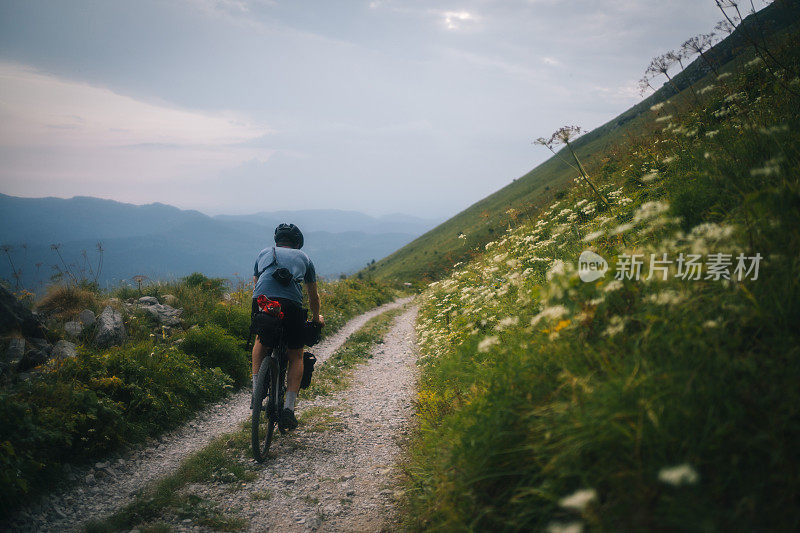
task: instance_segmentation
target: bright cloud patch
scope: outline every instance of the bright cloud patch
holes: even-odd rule
[[[456,30],[462,28],[467,23],[476,21],[476,17],[470,13],[465,11],[449,11],[442,13],[444,20],[445,27],[450,30]]]

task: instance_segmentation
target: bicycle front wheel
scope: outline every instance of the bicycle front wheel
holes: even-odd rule
[[[278,370],[276,360],[272,357],[265,357],[261,364],[256,385],[255,396],[253,404],[252,417],[251,443],[254,459],[258,462],[262,462],[267,458],[268,452],[279,417],[278,402]]]

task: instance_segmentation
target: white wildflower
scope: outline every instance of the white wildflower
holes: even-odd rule
[[[722,80],[727,78],[731,76],[731,73],[727,72],[726,72],[717,76],[718,81],[719,80]]]
[[[699,475],[690,464],[683,464],[672,467],[662,468],[657,476],[659,480],[670,485],[677,486],[695,484],[699,481]]]
[[[603,230],[600,230],[593,232],[586,235],[583,239],[584,242],[589,242],[594,240],[602,236],[605,232]]]
[[[652,106],[650,108],[651,111],[657,111],[663,108],[664,106],[664,102],[660,102],[660,103],[655,104]]]
[[[669,157],[665,157],[662,161],[663,163],[667,163],[667,164],[672,162],[677,158],[674,156],[667,156]]]
[[[777,133],[783,132],[787,132],[789,130],[788,125],[783,124],[785,125],[771,126],[768,128],[761,127],[758,131],[763,134],[770,135]]]
[[[613,235],[617,235],[633,228],[633,224],[629,223],[625,223],[625,224],[620,225],[611,230],[610,234]]]
[[[485,353],[489,351],[493,346],[499,345],[500,342],[498,336],[489,336],[480,341],[477,348],[479,352]]]
[[[652,181],[658,178],[658,172],[654,171],[646,174],[641,178],[642,181],[647,183]]]
[[[715,87],[715,85],[714,84],[710,84],[705,87],[699,90],[699,94],[705,94],[708,92],[712,91]]]
[[[765,162],[764,166],[760,168],[755,168],[750,170],[751,176],[755,177],[760,176],[766,176],[764,177],[780,174],[781,170],[779,163],[780,163],[780,159],[774,158]]]
[[[633,222],[635,223],[650,219],[659,215],[669,209],[669,204],[661,201],[651,201],[643,204],[639,207],[634,215]]]
[[[568,310],[562,305],[557,305],[555,306],[547,307],[531,319],[531,326],[536,326],[542,319],[546,319],[553,320],[561,317],[567,314]]]
[[[673,118],[673,115],[664,115],[666,116],[661,116],[656,118],[655,121],[658,122],[663,122],[668,121]]]
[[[746,64],[747,67],[751,67],[755,66],[759,64],[764,61],[759,57],[756,57],[750,61],[749,60]]]
[[[623,331],[625,324],[626,320],[619,316],[616,315],[611,317],[609,326],[603,331],[602,335],[612,337]]]
[[[581,489],[566,497],[559,500],[559,505],[564,508],[578,511],[582,511],[586,508],[588,504],[597,499],[597,492],[593,489]]]
[[[546,272],[546,277],[548,281],[552,280],[556,276],[565,274],[565,270],[566,266],[563,260],[557,259],[553,263],[550,269]]]
[[[703,323],[703,328],[708,329],[710,329],[718,327],[719,325],[718,321],[714,320],[708,320]]]
[[[719,133],[719,130],[714,130],[706,132],[705,136],[709,138],[712,138]]]
[[[658,293],[650,294],[646,299],[646,301],[660,305],[673,305],[679,303],[686,298],[674,290],[665,290]]]
[[[515,316],[512,316],[501,319],[495,327],[499,332],[509,327],[517,325],[519,322],[519,317]]]
[[[564,523],[560,522],[552,522],[548,524],[546,531],[548,533],[583,533],[583,524],[580,522],[575,521],[575,522]]]

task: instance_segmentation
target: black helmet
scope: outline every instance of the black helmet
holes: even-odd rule
[[[282,242],[287,242],[293,245],[294,248],[298,249],[302,248],[304,241],[303,235],[299,228],[293,224],[288,224],[282,223],[276,227],[274,234],[274,239],[276,244]]]

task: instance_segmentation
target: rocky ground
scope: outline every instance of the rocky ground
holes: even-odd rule
[[[93,465],[73,469],[71,483],[19,512],[10,522],[0,525],[0,530],[17,531],[75,531],[86,520],[106,516],[131,501],[136,492],[148,483],[172,473],[189,453],[200,449],[220,434],[236,430],[249,415],[250,390],[242,390],[221,403],[211,406],[193,420],[176,430],[166,434],[138,449]],[[378,451],[392,443],[390,432],[401,426],[395,410],[381,411],[385,398],[375,398],[380,405],[370,406],[373,400],[364,396],[363,387],[358,380],[350,392],[343,393],[347,400],[326,398],[337,412],[341,412],[346,425],[365,432],[362,436]],[[278,458],[264,467],[259,481],[273,479],[272,468],[282,472],[280,486],[286,487],[311,476],[310,471],[301,469],[298,465],[321,462],[310,458],[302,459],[303,450],[309,451],[303,440],[321,438],[322,433],[316,433],[309,427],[277,442],[274,446]],[[338,332],[314,348],[319,364],[332,355],[351,334],[360,328],[371,318],[384,311],[405,305],[410,299],[403,299],[380,307],[353,319]],[[412,348],[413,312],[407,311],[389,335],[398,346],[390,351],[389,357],[404,357],[413,368]],[[374,393],[398,398],[404,394],[407,405],[411,398],[410,382],[377,376],[375,383],[380,389],[366,388]],[[343,508],[332,507],[326,511],[324,506],[319,513],[330,513],[330,524],[339,524],[334,519]],[[353,474],[335,474],[338,469],[332,459],[329,469],[330,475],[337,480]],[[244,513],[251,518],[259,514],[275,516],[274,512],[265,514],[262,507]],[[376,433],[367,431],[369,422],[386,426]],[[363,403],[353,404],[349,398],[360,398]],[[241,499],[249,498],[250,492],[241,491]],[[388,342],[377,349],[387,351]],[[344,498],[354,499],[346,493],[354,489],[346,489]],[[361,420],[366,412],[371,413],[369,419]],[[332,428],[325,433],[339,436]],[[312,404],[298,407],[300,413]],[[377,357],[367,368],[372,368],[375,361],[384,359]],[[320,451],[330,446],[320,444]],[[344,484],[353,478],[336,482]],[[238,502],[246,508],[249,502]],[[263,530],[262,525],[255,525],[257,530]],[[304,523],[312,518],[304,515]],[[386,416],[385,421],[374,417]],[[320,478],[318,484],[328,483]],[[256,516],[253,523],[260,524]],[[296,522],[301,530],[303,524]]]

